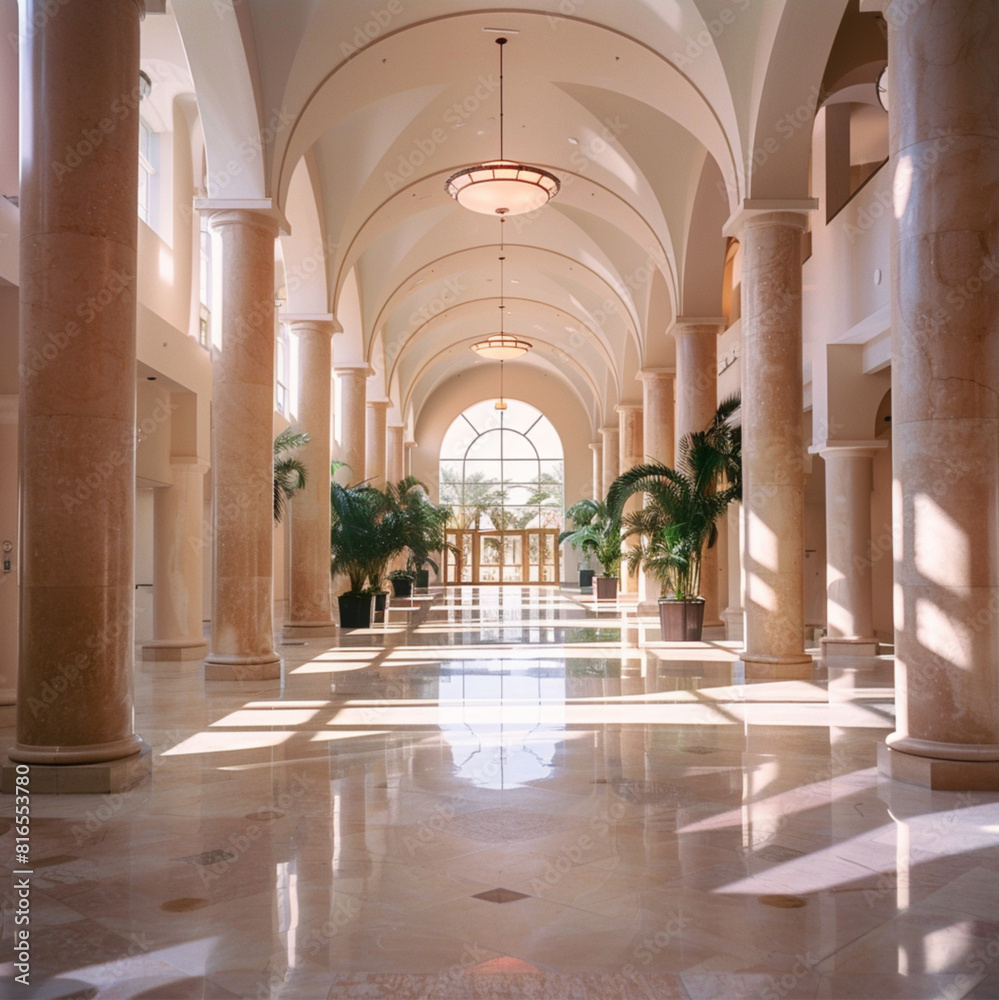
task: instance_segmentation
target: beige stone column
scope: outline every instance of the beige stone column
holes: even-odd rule
[[[705,430],[711,422],[717,408],[717,337],[726,327],[725,317],[692,318],[678,317],[672,331],[676,344],[676,445],[678,454],[679,442],[686,434]],[[706,627],[724,625],[720,612],[718,575],[719,553],[717,545],[706,549],[702,555],[701,580],[701,595],[705,598],[704,623]]]
[[[269,680],[280,676],[280,659],[274,650],[272,597],[273,581],[273,416],[275,324],[274,305],[274,243],[279,224],[266,213],[243,209],[213,210],[210,224],[222,237],[222,296],[221,345],[212,348],[212,423],[213,445],[212,470],[214,562],[210,651],[206,659],[205,675],[208,680]]]
[[[142,660],[155,662],[202,660],[208,647],[202,632],[203,588],[203,531],[204,477],[209,464],[194,457],[171,457],[172,485],[154,489],[153,616],[153,639],[142,646]]]
[[[74,766],[32,769],[30,791],[113,791],[136,781],[133,763],[144,744],[133,728],[135,391],[138,92],[140,6],[133,0],[59,6],[55,15],[39,0],[27,0],[22,12],[28,24],[45,24],[22,38],[20,57],[27,117],[21,125],[20,250],[20,351],[19,474],[21,487],[21,576],[17,740],[9,756],[20,763]],[[67,160],[67,148],[76,151],[87,127],[102,131],[100,149]],[[4,768],[4,790],[9,790],[12,769]]]
[[[605,499],[610,486],[619,474],[619,427],[605,427],[600,430],[602,441],[601,464],[602,479],[600,496],[596,499],[601,501]]]
[[[811,676],[811,659],[804,651],[803,547],[803,420],[801,289],[801,236],[814,201],[810,199],[797,202],[767,203],[765,210],[748,205],[729,222],[725,231],[738,236],[743,248],[742,307],[743,405],[742,441],[744,505],[745,629],[743,659],[754,676]]]
[[[18,479],[16,472],[18,465],[17,421],[18,395],[0,395],[0,467],[8,471],[0,477],[0,726],[14,726],[16,719],[16,698],[18,663],[18,584],[20,553],[18,542]]]
[[[674,465],[675,399],[675,372],[671,369],[646,369],[639,373],[643,388],[643,427],[644,461],[661,462],[670,466]],[[662,595],[659,581],[642,572],[639,578],[639,614],[655,616],[658,612],[658,598]]]
[[[404,440],[403,465],[403,478],[412,475],[412,452],[417,443],[412,440]],[[429,482],[427,485],[432,488],[433,484]]]
[[[366,454],[366,385],[370,369],[366,363],[346,364],[337,363],[333,369],[339,381],[340,402],[339,459],[347,465],[337,478],[338,482],[358,484],[365,480]]]
[[[332,360],[331,340],[336,328],[332,318],[287,317],[286,321],[298,355],[298,407],[296,426],[310,435],[310,441],[297,452],[306,469],[306,485],[294,495],[289,505],[288,560],[289,591],[283,633],[290,637],[329,636],[336,632],[331,609],[330,546],[330,496],[329,477],[331,446],[329,434],[331,405],[330,382]]]
[[[619,469],[623,472],[642,462],[644,451],[643,437],[642,406],[635,404],[623,404],[615,407],[619,417]],[[633,573],[629,571],[626,560],[623,560],[620,579],[622,593],[637,594],[639,581],[638,572]],[[633,494],[625,504],[624,509],[625,514],[641,509],[642,503],[642,494]],[[622,546],[625,552],[632,545],[630,540]]]
[[[366,445],[365,478],[371,486],[381,489],[385,487],[387,466],[387,411],[390,404],[389,400],[368,400],[366,416]]]
[[[676,415],[675,438],[676,444],[685,434],[705,430],[713,418],[717,407],[717,337],[725,328],[726,320],[721,317],[700,318],[678,317],[671,331],[676,343]]]
[[[598,501],[604,499],[603,489],[602,466],[602,457],[603,443],[600,441],[596,442],[591,442],[588,446],[592,453],[592,498]]]
[[[884,13],[889,27],[890,161],[894,195],[892,239],[892,438],[895,491],[895,580],[896,726],[878,763],[892,777],[937,788],[999,790],[999,551],[996,546],[996,512],[999,507],[999,377],[996,343],[999,338],[999,289],[994,260],[999,237],[999,135],[995,103],[995,54],[999,49],[999,6],[990,0],[928,0],[923,4],[888,2]]]
[[[639,374],[643,387],[643,430],[644,460],[660,462],[670,466],[674,465],[675,447],[675,372],[669,369],[646,369]]]
[[[878,450],[888,445],[884,440],[865,444],[837,445],[832,442],[820,450],[825,466],[826,501],[827,601],[827,635],[822,641],[823,656],[872,656],[878,653],[878,644],[874,636],[871,546],[871,496],[873,488],[873,460]]]
[[[389,483],[396,484],[404,477],[404,434],[405,428],[401,425],[388,425],[386,435],[386,459],[387,471],[386,476]]]

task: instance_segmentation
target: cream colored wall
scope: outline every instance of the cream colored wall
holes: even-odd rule
[[[19,291],[17,287],[5,286],[0,287],[0,395],[15,395],[19,393],[20,381],[18,370],[19,360]]]
[[[827,620],[826,538],[825,523],[825,464],[820,456],[810,456],[806,461],[806,472],[804,496],[804,539],[805,551],[803,563],[804,585],[804,622],[806,626],[823,626]]]
[[[151,488],[136,489],[136,498],[134,532],[135,536],[134,561],[135,604],[134,641],[139,643],[153,639],[153,548],[155,491]]]

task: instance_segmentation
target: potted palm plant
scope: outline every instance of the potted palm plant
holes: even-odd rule
[[[406,598],[411,597],[416,574],[408,569],[402,569],[398,568],[388,573],[388,578],[391,584],[393,597],[400,598]]]
[[[559,544],[568,541],[573,550],[581,550],[583,561],[579,569],[579,585],[581,592],[591,592],[595,573],[590,564],[594,547],[592,542],[584,533],[577,535],[580,529],[586,528],[598,513],[599,503],[593,499],[584,498],[566,509],[565,516],[574,525],[559,534]]]
[[[730,422],[741,403],[737,395],[723,401],[707,430],[686,435],[679,442],[677,468],[660,463],[639,464],[618,477],[610,487],[606,504],[610,512],[620,514],[628,498],[637,491],[646,494],[644,508],[623,517],[626,536],[638,538],[628,556],[630,568],[641,568],[660,582],[664,595],[658,602],[663,639],[669,641],[700,641],[703,624],[704,602],[699,592],[701,561],[704,549],[713,545],[717,538],[717,522],[730,503],[741,498],[741,429]]]
[[[405,575],[411,579],[417,587],[425,589],[429,584],[429,565],[436,574],[439,570],[437,563],[431,558],[431,553],[442,551],[445,547],[445,527],[450,516],[450,507],[434,504],[429,498],[426,485],[416,478],[409,476],[388,488],[395,500],[401,525],[403,546],[409,553],[405,570],[397,571],[397,576]]]
[[[397,525],[391,516],[391,499],[385,492],[366,485],[346,486],[331,481],[331,571],[333,575],[346,575],[350,583],[349,590],[339,595],[340,625],[346,628],[368,627],[372,621],[375,592],[369,581],[376,586],[389,560],[403,548],[398,541]]]
[[[602,567],[603,575],[595,578],[596,599],[616,599],[621,558],[622,525],[620,515],[610,516],[606,502],[584,499],[569,507],[565,514],[576,524],[574,528],[562,532],[559,536],[559,544],[567,542],[574,548],[579,548],[587,556],[592,554]]]

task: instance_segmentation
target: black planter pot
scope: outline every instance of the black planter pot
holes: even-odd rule
[[[397,578],[393,577],[391,581],[393,596],[399,598],[405,598],[412,596],[413,580],[406,578]]]
[[[376,623],[384,623],[386,620],[386,610],[389,596],[387,591],[377,591],[374,595],[374,611],[372,620]]]
[[[619,577],[595,577],[596,600],[617,600]]]
[[[425,590],[429,588],[429,570],[427,569],[416,570],[416,578],[414,582],[415,587]]]
[[[338,598],[340,624],[341,628],[367,628],[371,626],[374,600],[373,595],[340,594]]]
[[[680,600],[668,598],[660,598],[658,602],[661,629],[663,641],[675,641],[688,642],[701,640],[705,604],[703,600]]]
[[[581,591],[588,591],[592,592],[593,582],[595,571],[591,569],[579,569],[579,586]]]

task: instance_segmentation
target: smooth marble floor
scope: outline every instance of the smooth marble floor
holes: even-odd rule
[[[2,981],[0,996],[21,998],[150,998],[544,1000],[864,998],[999,998],[999,795],[941,793],[887,782],[875,770],[876,745],[892,727],[891,657],[841,661],[808,680],[747,680],[734,643],[662,644],[657,627],[625,604],[601,608],[572,590],[507,587],[442,591],[393,605],[387,624],[326,639],[285,641],[281,682],[204,682],[199,664],[137,663],[136,728],[154,749],[152,782],[121,796],[36,796],[32,802],[32,987]],[[5,888],[1,974],[10,976],[14,895]],[[0,799],[0,856],[13,860],[12,801]],[[14,741],[10,729],[0,731],[0,750]]]

